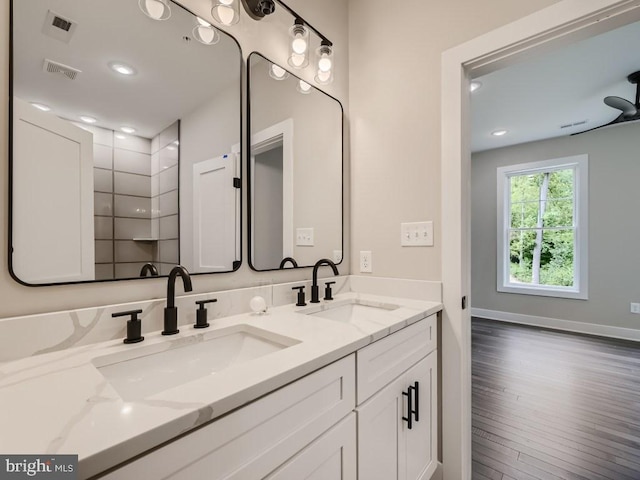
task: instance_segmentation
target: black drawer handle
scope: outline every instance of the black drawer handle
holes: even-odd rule
[[[413,396],[414,386],[409,386],[407,391],[402,393],[402,395],[407,397],[407,417],[403,416],[402,419],[407,422],[407,428],[410,430],[413,426],[413,412],[414,414],[413,405]]]

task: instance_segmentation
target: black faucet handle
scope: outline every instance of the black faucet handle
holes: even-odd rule
[[[196,304],[199,305],[200,310],[205,308],[204,305],[209,303],[213,303],[217,302],[217,299],[215,298],[212,299],[195,301]]]
[[[142,342],[144,338],[141,334],[141,321],[137,315],[142,313],[142,309],[137,310],[132,310],[120,312],[112,313],[113,318],[126,316],[130,316],[130,318],[127,322],[127,337],[122,341],[127,344]]]
[[[206,304],[211,303],[217,302],[217,299],[213,298],[215,299],[202,300],[194,302],[200,307],[196,311],[196,323],[194,324],[194,328],[206,328],[210,326],[207,320],[207,310],[205,306]]]
[[[335,281],[325,282],[326,289],[325,287],[325,295],[324,300],[333,300],[332,294],[332,290],[331,285],[332,285],[336,283]]]
[[[305,299],[305,287],[304,285],[296,287],[292,287],[292,290],[298,290],[296,307],[297,306],[305,306],[307,305]]]

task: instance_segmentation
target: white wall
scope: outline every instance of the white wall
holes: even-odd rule
[[[440,239],[440,101],[441,53],[445,50],[556,2],[552,0],[517,2],[510,0],[446,0],[435,2],[408,0],[391,4],[382,0],[349,0],[350,85],[352,232],[352,273],[358,273],[359,250],[372,250],[374,275],[431,280],[441,279],[440,244],[447,239]],[[400,247],[400,223],[433,219],[436,243],[434,248]]]
[[[618,327],[640,329],[639,317],[630,313],[629,303],[640,301],[637,268],[640,263],[640,251],[637,240],[640,236],[640,225],[635,220],[640,199],[640,191],[636,184],[640,174],[637,146],[640,124],[627,124],[595,131],[580,135],[563,137],[482,152],[472,155],[472,238],[472,275],[471,306],[477,308]],[[496,214],[496,169],[501,166],[569,156],[579,154],[589,154],[589,297],[587,301],[503,293],[496,292]]]
[[[45,287],[26,287],[19,284],[10,277],[7,264],[8,224],[8,115],[0,115],[0,214],[2,218],[2,249],[5,253],[0,256],[0,317],[28,314],[155,298],[163,298],[166,294],[166,279],[151,279],[119,282]],[[291,0],[287,3],[332,40],[335,44],[335,82],[324,89],[340,100],[347,110],[348,73],[347,3],[342,0],[326,0],[322,2],[310,2],[303,0]],[[228,30],[239,40],[244,58],[254,49],[283,64],[287,61],[287,26],[274,22],[255,22],[243,16],[241,22]],[[244,225],[243,264],[239,272],[196,276],[193,281],[194,293],[211,291],[262,284],[268,282],[294,281],[311,277],[311,269],[294,271],[255,273],[248,268],[245,230]],[[8,112],[9,68],[9,0],[0,0],[0,111]],[[203,0],[184,0],[184,4],[195,13],[206,18],[210,17],[210,2]],[[313,67],[308,67],[302,74],[309,82],[313,81]],[[341,273],[348,273],[347,268],[341,266]],[[243,197],[243,207],[246,211],[246,202]]]

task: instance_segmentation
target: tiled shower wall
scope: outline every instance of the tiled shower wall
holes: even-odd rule
[[[157,261],[156,265],[161,275],[167,275],[174,266],[179,263],[179,221],[178,210],[179,200],[178,196],[179,174],[179,120],[154,137],[151,143],[152,159],[151,195],[152,199],[152,230],[154,237],[158,238],[157,247]]]
[[[94,135],[94,215],[96,280],[135,277],[146,262],[153,262],[157,255],[157,243],[151,236],[151,141],[137,136],[119,134],[110,130],[93,127],[90,129]]]

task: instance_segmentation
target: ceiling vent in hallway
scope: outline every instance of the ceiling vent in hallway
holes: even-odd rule
[[[584,125],[589,121],[587,120],[584,120],[576,122],[561,125],[560,128],[563,129]]]
[[[72,80],[74,80],[82,71],[71,67],[45,58],[43,66],[43,71],[48,72],[46,73],[60,74]]]
[[[75,21],[58,14],[48,9],[42,31],[46,35],[61,41],[68,44],[75,31],[77,25]]]

